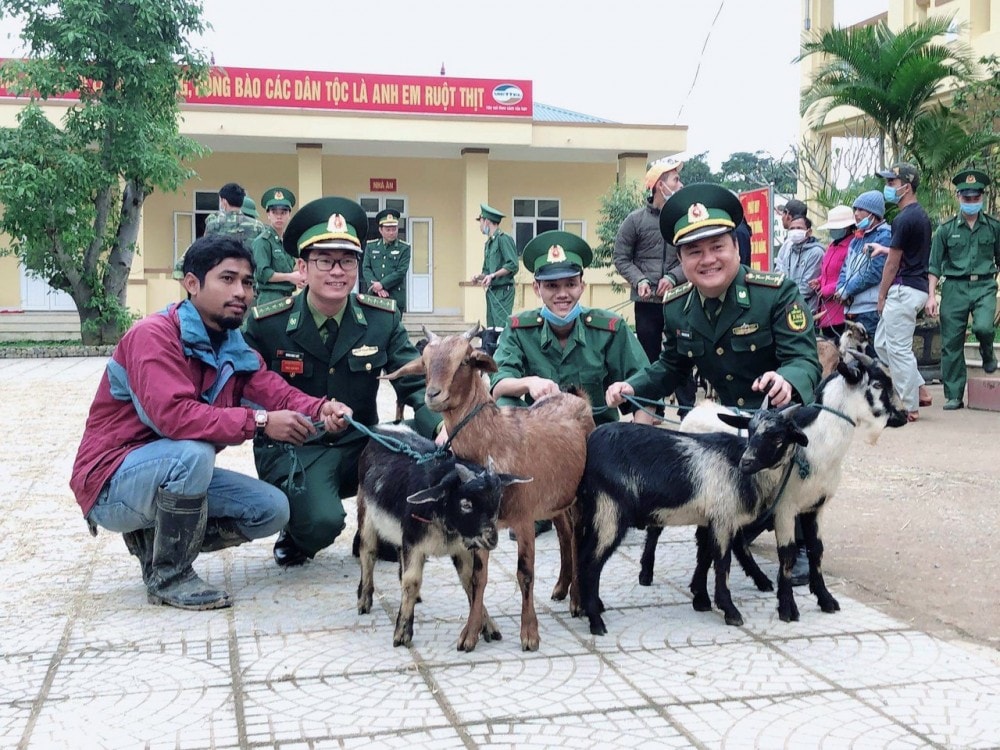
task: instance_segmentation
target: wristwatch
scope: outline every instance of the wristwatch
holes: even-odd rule
[[[268,423],[268,413],[264,410],[255,410],[254,415],[254,420],[256,428],[256,437],[261,438],[265,436],[265,429]]]

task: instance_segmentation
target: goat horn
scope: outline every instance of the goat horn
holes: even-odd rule
[[[434,333],[425,325],[423,325],[422,328],[424,335],[426,338],[428,343],[438,342],[441,338]]]
[[[462,335],[466,340],[470,340],[475,337],[480,335],[483,330],[478,320],[474,326],[464,333]]]
[[[763,401],[761,405],[760,410],[765,410],[769,409],[769,395],[765,394]]]
[[[859,350],[855,349],[850,349],[847,351],[866,367],[870,367],[874,362],[874,360],[866,354]]]

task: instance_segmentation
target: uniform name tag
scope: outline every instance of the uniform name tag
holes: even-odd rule
[[[279,349],[276,354],[279,359],[280,363],[279,369],[282,374],[295,375],[304,373],[304,354],[300,352],[291,352]]]
[[[380,349],[376,346],[370,346],[366,345],[352,350],[351,354],[355,356],[362,357],[371,356],[377,353]]]
[[[390,255],[396,256],[397,254],[398,256],[400,251],[393,250],[395,251],[390,251]]]
[[[682,339],[691,340],[693,337],[691,331],[677,330],[676,333],[677,337]]]
[[[759,328],[758,324],[745,323],[732,329],[733,335],[738,336],[748,335],[757,331]]]

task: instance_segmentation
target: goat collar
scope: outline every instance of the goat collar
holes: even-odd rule
[[[430,524],[432,521],[429,519],[419,516],[415,513],[411,513],[411,517],[415,520],[422,523],[426,524]]]
[[[849,423],[853,427],[857,426],[855,421],[850,417],[842,412],[827,406],[821,403],[813,403],[812,406],[831,413],[839,417]]]
[[[450,449],[452,442],[459,432],[485,407],[491,402],[487,400],[475,406],[457,425],[455,429],[448,437],[446,442],[441,450],[446,451]]]

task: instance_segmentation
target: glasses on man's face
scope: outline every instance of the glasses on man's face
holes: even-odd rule
[[[310,258],[309,262],[314,263],[319,271],[325,272],[329,272],[338,264],[346,273],[357,269],[359,262],[356,257],[343,257],[338,259],[325,256],[314,258]]]

